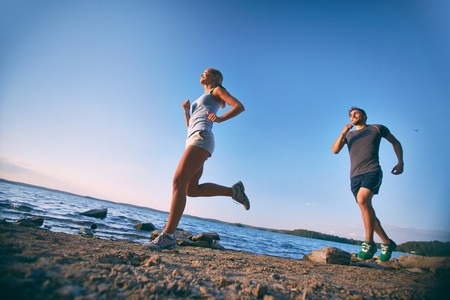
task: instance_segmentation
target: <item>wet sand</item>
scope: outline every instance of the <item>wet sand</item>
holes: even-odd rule
[[[159,252],[149,251],[139,244],[122,241],[104,240],[48,231],[44,229],[24,227],[3,222],[0,226],[0,284],[2,299],[171,299],[178,298],[201,299],[405,299],[449,299],[449,271],[436,272],[424,271],[416,273],[406,269],[383,268],[379,269],[357,266],[325,265],[299,260],[252,254],[233,250],[217,250],[193,247],[178,247],[175,251]]]

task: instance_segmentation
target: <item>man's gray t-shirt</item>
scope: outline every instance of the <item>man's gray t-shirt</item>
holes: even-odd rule
[[[374,125],[369,125],[360,130],[353,130],[348,133],[345,139],[349,151],[351,164],[350,173],[350,178],[373,171],[380,171],[381,167],[379,161],[379,149],[381,138],[386,137],[390,132],[388,128],[382,125],[376,124]]]

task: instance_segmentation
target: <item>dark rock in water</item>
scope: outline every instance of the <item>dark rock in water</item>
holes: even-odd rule
[[[31,207],[23,205],[11,205],[11,208],[19,211],[29,212],[33,210]]]
[[[107,208],[104,208],[100,209],[93,209],[79,214],[86,216],[97,218],[101,218],[102,219],[106,218],[107,214]]]
[[[321,250],[316,250],[312,251],[312,253],[308,255],[304,255],[303,259],[319,263],[330,264],[349,265],[351,260],[351,254],[335,247],[328,247]]]
[[[40,217],[32,217],[30,218],[26,218],[18,220],[17,223],[19,225],[27,227],[39,227],[43,225],[44,219]]]
[[[220,240],[220,238],[218,234],[214,232],[209,232],[211,233],[201,233],[196,236],[192,237],[192,240],[196,242],[199,241],[205,241],[209,243],[211,243],[214,241]]]
[[[155,226],[151,223],[138,223],[135,227],[137,230],[146,231],[150,232],[151,231],[155,230]]]
[[[97,224],[93,223],[92,223],[90,227],[92,230],[98,229],[97,228]]]

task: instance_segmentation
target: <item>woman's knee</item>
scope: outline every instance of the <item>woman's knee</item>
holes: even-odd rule
[[[186,190],[187,182],[186,180],[182,180],[184,179],[180,176],[176,176],[173,178],[173,182],[172,185],[174,190]]]
[[[186,192],[187,196],[192,197],[197,197],[199,196],[199,192],[198,185],[192,186],[194,185],[188,185],[186,189]]]

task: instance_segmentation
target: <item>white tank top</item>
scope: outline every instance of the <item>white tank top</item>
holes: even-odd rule
[[[214,99],[215,98],[211,95],[214,89],[213,87],[209,92],[204,94],[192,103],[190,109],[190,117],[188,131],[188,137],[194,133],[198,131],[207,131],[212,132],[213,122],[207,119],[208,113],[212,113],[216,114],[220,108],[220,103]]]

